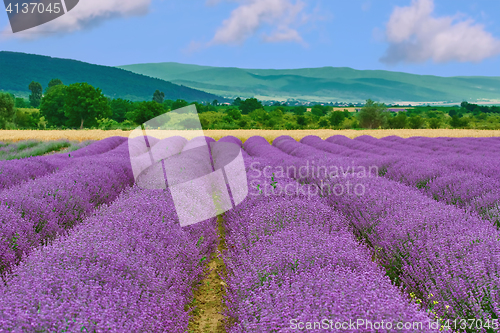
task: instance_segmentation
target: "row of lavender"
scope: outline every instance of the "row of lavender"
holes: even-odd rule
[[[448,140],[422,138],[429,148],[425,149],[411,144],[417,142],[417,138],[412,141],[403,141],[408,139],[395,138],[377,139],[369,137],[363,137],[353,140],[340,136],[333,136],[324,141],[316,137],[306,137],[302,139],[301,143],[317,148],[335,156],[349,156],[359,161],[359,157],[363,155],[364,163],[376,165],[382,170],[385,177],[419,188],[429,197],[473,211],[483,216],[500,227],[500,211],[499,207],[500,195],[500,158],[499,140],[495,138],[476,139],[472,141],[476,143],[478,147],[464,145],[460,152],[446,152]],[[439,156],[433,156],[433,151],[438,151]],[[470,142],[462,139],[463,143]],[[440,143],[444,144],[439,150]]]
[[[15,185],[47,175],[66,166],[71,166],[78,162],[74,158],[98,155],[112,150],[125,142],[128,139],[121,137],[111,137],[86,146],[73,152],[66,154],[31,157],[18,160],[0,161],[0,191]]]
[[[499,273],[500,246],[496,228],[490,223],[459,208],[435,201],[425,196],[417,189],[374,175],[362,177],[355,173],[349,173],[341,177],[320,179],[312,177],[304,180],[318,185],[321,180],[332,188],[346,185],[349,181],[364,189],[363,193],[354,194],[335,192],[329,196],[328,202],[347,216],[358,234],[368,241],[379,253],[380,261],[392,279],[420,297],[427,307],[432,308],[440,317],[455,320],[481,320],[482,324],[489,323],[490,328],[500,314],[500,298],[497,292],[500,286]],[[283,165],[293,165],[297,168],[305,165],[306,161],[316,160],[316,165],[338,165],[339,159],[309,145],[299,143],[288,137],[281,137],[274,141],[274,155],[284,152],[303,159],[299,161],[283,157]],[[245,147],[254,145],[256,141],[262,141],[258,150],[273,149],[259,138],[251,139],[245,143]],[[354,159],[351,162],[367,163],[365,159]],[[319,148],[327,144],[320,140],[316,142]],[[488,331],[484,328],[470,331]]]
[[[125,191],[113,204],[109,204],[121,191],[113,185],[128,183],[132,179],[129,155],[129,142],[124,142],[117,148],[96,157],[81,158],[71,166],[67,165],[60,171],[3,191],[1,196],[14,197],[10,192],[28,188],[39,194],[38,199],[46,199],[45,205],[52,204],[49,208],[33,213],[25,209],[24,214],[32,214],[23,220],[19,215],[20,200],[4,211],[19,224],[15,227],[30,230],[37,227],[31,221],[40,216],[45,218],[42,230],[45,236],[55,238],[47,246],[26,248],[32,253],[22,259],[19,265],[11,265],[12,271],[4,276],[5,285],[0,289],[0,328],[14,332],[37,331],[113,331],[117,332],[150,331],[186,332],[189,314],[184,309],[192,292],[191,285],[201,276],[203,269],[201,263],[215,247],[217,243],[215,218],[181,229],[169,191],[153,190],[142,190],[136,187]],[[87,218],[88,213],[79,215],[79,203],[90,209],[92,205],[101,204],[101,209]],[[75,223],[78,219],[83,220],[68,233],[56,238],[54,233]],[[50,189],[49,183],[57,182],[58,178],[69,180]],[[183,140],[175,145],[179,150],[187,143]],[[56,214],[48,214],[52,206],[57,207]],[[150,137],[149,143],[152,147],[158,140]],[[85,199],[74,205],[76,197]],[[144,148],[139,143],[134,152]],[[68,197],[60,192],[77,194]],[[22,243],[16,233],[16,244]],[[59,210],[63,204],[66,211]]]
[[[89,146],[75,152],[76,158],[54,156],[43,160],[52,167],[58,166],[62,169],[57,172],[50,173],[50,168],[36,170],[41,172],[33,174],[36,178],[11,187],[0,192],[0,220],[2,227],[0,231],[0,272],[4,272],[18,262],[34,248],[59,235],[63,234],[74,225],[80,222],[98,206],[112,202],[125,188],[131,186],[133,182],[133,177],[128,156],[128,147],[125,141],[115,149],[109,150],[109,142],[115,143],[111,140],[102,144]],[[11,161],[3,166],[9,169],[15,167],[18,161]],[[32,163],[36,165],[36,161],[28,161],[26,165]],[[103,150],[108,152],[99,154]]]
[[[227,250],[223,255],[229,273],[227,278],[226,315],[231,318],[228,332],[277,332],[306,329],[315,332],[327,330],[343,330],[349,332],[396,332],[413,331],[426,332],[439,331],[438,327],[426,313],[410,302],[371,259],[371,252],[363,245],[358,243],[349,228],[346,220],[319,198],[309,198],[302,194],[269,196],[264,194],[280,187],[305,187],[289,177],[269,178],[264,175],[266,167],[276,168],[283,165],[283,159],[290,163],[298,161],[268,145],[263,138],[253,138],[245,143],[244,159],[248,174],[249,184],[258,183],[260,192],[250,189],[250,195],[235,209],[224,214]],[[227,137],[220,140],[241,145],[239,139]]]
[[[188,314],[184,308],[192,294],[191,286],[203,273],[202,258],[207,257],[217,244],[215,218],[183,229],[179,226],[172,201],[167,192],[159,190],[144,190],[134,187],[109,206],[104,206],[95,214],[88,218],[68,235],[57,239],[50,245],[37,249],[17,266],[7,280],[5,286],[0,286],[0,326],[6,332],[60,332],[65,331],[110,332],[185,332],[188,324]]]
[[[66,139],[60,139],[62,140],[46,141],[27,140],[5,145],[0,145],[0,160],[10,160],[26,158],[36,156],[40,156],[55,153],[57,153],[63,149],[67,153],[80,149],[92,143],[92,141],[72,142]]]

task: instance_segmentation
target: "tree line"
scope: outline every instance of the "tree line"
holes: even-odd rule
[[[66,86],[60,79],[52,79],[44,91],[41,83],[33,82],[28,86],[31,92],[28,102],[22,98],[17,98],[11,94],[0,93],[0,128],[53,128],[72,128],[131,129],[160,115],[192,104],[196,106],[203,129],[309,129],[330,128],[334,129],[387,128],[401,129],[406,128],[418,129],[423,128],[500,128],[500,106],[481,106],[464,102],[458,107],[418,107],[399,112],[390,112],[388,106],[369,99],[358,112],[334,111],[332,106],[317,104],[309,107],[301,106],[290,106],[277,102],[270,106],[265,106],[255,98],[242,99],[238,97],[229,105],[222,105],[216,100],[202,103],[196,102],[189,103],[181,99],[173,100],[165,99],[165,94],[157,89],[153,94],[151,101],[134,102],[120,98],[112,99],[105,96],[101,90],[86,83],[76,83]]]

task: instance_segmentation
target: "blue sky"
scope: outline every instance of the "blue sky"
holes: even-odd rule
[[[172,62],[217,66],[251,68],[297,68],[329,66],[362,69],[380,69],[441,76],[475,75],[500,76],[500,21],[496,17],[500,11],[500,2],[489,0],[474,1],[460,0],[193,0],[81,0],[74,9],[58,19],[28,31],[12,34],[6,13],[0,14],[0,50],[22,52],[74,59],[97,64],[114,66],[137,63],[158,62]]]

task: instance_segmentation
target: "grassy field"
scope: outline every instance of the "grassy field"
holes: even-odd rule
[[[477,130],[455,129],[430,129],[410,130],[412,129],[392,130],[293,130],[289,131],[285,130],[204,130],[204,134],[217,140],[225,136],[234,136],[239,138],[243,141],[253,136],[261,136],[270,141],[279,136],[283,135],[287,135],[299,140],[308,135],[315,135],[324,139],[334,135],[343,135],[350,138],[353,138],[364,135],[369,135],[378,138],[395,135],[405,138],[417,136],[432,137],[487,137],[500,136],[500,130]],[[131,132],[127,131],[115,130],[104,131],[102,130],[49,130],[45,131],[41,130],[0,130],[0,141],[11,141],[15,142],[28,139],[49,140],[65,139],[78,141],[93,140],[98,140],[114,136],[119,136],[128,137]],[[161,131],[151,130],[153,136],[161,137]],[[199,133],[196,131],[188,131],[192,133]]]

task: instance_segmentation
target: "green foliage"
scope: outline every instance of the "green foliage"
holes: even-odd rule
[[[165,94],[164,93],[159,91],[160,90],[156,90],[153,95],[153,101],[158,102],[156,103],[162,104],[164,100],[165,96]]]
[[[0,93],[0,129],[5,129],[6,127],[7,122],[12,122],[15,115],[15,107],[14,109],[15,102],[13,97],[9,94],[4,93]]]
[[[270,119],[270,117],[269,115],[264,109],[260,108],[252,111],[249,115],[252,120],[262,123]]]
[[[274,118],[272,118],[268,119],[265,123],[265,126],[270,129],[276,129],[274,128],[278,125],[278,121]]]
[[[247,100],[241,102],[239,107],[243,115],[244,114],[249,114],[255,110],[259,109],[263,109],[263,107],[262,103],[255,98],[245,99]]]
[[[238,107],[240,106],[242,101],[240,97],[238,97],[233,101],[232,105]]]
[[[242,119],[238,121],[238,126],[241,128],[245,128],[248,124],[248,120],[246,118],[242,118]]]
[[[137,124],[142,124],[166,112],[162,105],[154,101],[148,101],[146,102],[142,102],[138,104],[137,108],[130,112],[126,114],[127,119],[132,121]]]
[[[64,112],[65,95],[67,86],[62,85],[58,85],[51,88],[43,98],[40,107],[40,113],[44,118],[48,126],[60,127],[66,124],[67,118]]]
[[[311,113],[317,117],[319,118],[320,117],[327,115],[328,112],[330,108],[327,106],[325,106],[318,104],[312,107]]]
[[[242,116],[241,112],[237,109],[233,108],[230,108],[225,111],[225,114],[233,120],[240,120]]]
[[[123,122],[126,118],[126,114],[133,111],[135,109],[135,105],[132,101],[119,98],[118,99],[114,99],[109,103],[112,111],[112,115],[111,119],[112,119],[119,123]]]
[[[31,107],[38,108],[41,102],[43,90],[41,84],[38,82],[32,81],[29,85],[29,89],[31,93],[29,97]]]
[[[458,111],[454,109],[451,109],[448,113],[450,117],[455,117],[453,116],[458,115]]]
[[[452,116],[450,122],[450,126],[454,128],[465,128],[468,124],[468,119],[466,118],[462,118],[455,114],[455,115]]]
[[[442,126],[441,125],[442,122],[440,118],[430,118],[428,122],[430,128],[433,129],[438,129]]]
[[[304,115],[305,111],[306,113],[306,108],[303,106],[298,106],[293,109],[294,114],[298,116],[300,115]]]
[[[425,123],[425,120],[420,116],[413,116],[409,118],[409,124],[410,128],[415,129],[419,129],[423,127]]]
[[[98,126],[99,129],[104,130],[116,129],[120,126],[118,122],[112,119],[106,118],[102,119],[97,120]]]
[[[330,124],[335,127],[336,127],[340,126],[346,117],[345,113],[341,111],[333,111],[335,112],[331,112],[329,118]]]
[[[182,99],[178,99],[172,103],[171,110],[173,111],[179,109],[180,109],[189,105],[188,102]]]
[[[283,118],[284,114],[283,110],[281,107],[277,107],[279,108],[276,108],[269,113],[269,116],[277,122],[281,122]]]
[[[323,109],[317,107],[313,107],[311,113],[312,111],[312,114],[319,118],[320,117],[321,117],[325,114],[323,110]]]
[[[306,126],[307,124],[307,122],[305,116],[301,115],[300,115],[296,117],[296,121],[299,126],[302,127]]]
[[[67,87],[66,89],[64,101],[64,113],[68,119],[67,122],[67,126],[79,128],[97,126],[97,119],[106,118],[110,118],[112,112],[107,100],[100,89],[93,87],[87,83],[76,83]]]
[[[330,121],[324,117],[322,117],[319,122],[319,126],[322,128],[328,128],[330,124]]]
[[[23,98],[16,98],[15,101],[15,107],[18,108],[29,108],[30,106],[29,102],[28,102]]]
[[[46,94],[52,87],[59,85],[63,85],[63,82],[59,79],[52,79],[48,84],[48,86],[46,90]]]
[[[387,122],[388,115],[387,108],[384,104],[377,103],[368,98],[364,107],[359,111],[358,116],[361,127],[365,128],[374,129],[385,126]]]
[[[40,114],[40,110],[36,109],[16,108],[15,123],[19,129],[34,129],[38,128],[38,123],[39,125],[41,115]]]
[[[399,113],[395,116],[388,119],[388,124],[390,128],[395,129],[403,129],[407,126],[408,122],[408,118],[405,112],[397,112]]]
[[[195,105],[196,109],[199,114],[206,112],[213,111],[217,111],[217,108],[215,107],[211,104],[201,104],[197,102],[193,102],[192,105]]]

